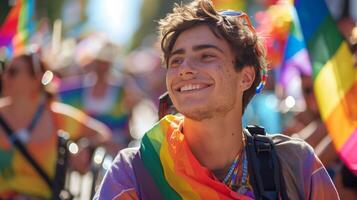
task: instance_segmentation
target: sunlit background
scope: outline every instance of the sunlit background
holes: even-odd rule
[[[76,103],[66,102],[63,94],[68,90],[87,84],[91,86],[95,85],[97,80],[89,63],[97,58],[111,63],[108,79],[123,88],[129,88],[133,97],[133,106],[127,114],[129,124],[126,131],[130,132],[128,146],[138,146],[143,135],[158,119],[159,105],[159,98],[165,91],[165,67],[161,61],[157,35],[158,20],[164,17],[173,7],[175,3],[187,3],[191,0],[27,0],[0,0],[0,61],[6,63],[17,53],[26,51],[29,46],[39,47],[41,56],[49,64],[51,71],[45,79],[46,84],[50,82],[50,89],[59,96],[62,101],[76,107]],[[265,41],[269,66],[268,78],[264,83],[264,90],[255,96],[245,111],[243,124],[259,124],[264,126],[269,133],[284,133],[291,135],[297,132],[295,136],[308,140],[308,135],[322,128],[329,144],[336,146],[339,154],[343,155],[343,159],[357,170],[357,156],[352,149],[357,147],[357,100],[357,78],[353,76],[357,68],[356,46],[357,42],[357,0],[324,0],[332,16],[326,14],[331,26],[325,30],[332,31],[340,37],[343,44],[349,47],[342,59],[322,68],[322,61],[312,56],[312,51],[317,49],[329,56],[325,61],[335,58],[328,53],[335,52],[328,43],[337,38],[328,38],[316,28],[316,23],[313,28],[299,22],[302,14],[291,4],[293,0],[213,0],[216,9],[233,9],[247,12],[258,33]],[[83,177],[75,173],[71,177],[73,193],[79,194],[82,190],[81,199],[89,199],[90,193],[88,189],[92,183],[91,174]],[[28,7],[20,24],[5,23],[9,15],[19,2],[27,2]],[[323,1],[311,0],[312,4],[304,5],[300,7],[316,6],[317,13],[304,13],[314,20],[320,19],[319,9],[325,8]],[[304,37],[308,28],[316,32],[316,37],[322,35],[320,42],[316,48],[308,44],[318,41],[308,41]],[[100,148],[94,162],[102,162],[105,171],[113,159],[100,157],[105,150]],[[338,104],[343,111],[343,117],[331,112],[337,110]],[[350,65],[341,65],[341,60],[356,63],[354,68]],[[78,147],[74,143],[70,147],[71,152],[78,152]],[[348,154],[341,153],[344,145],[350,147]],[[317,95],[319,108],[316,107],[315,97],[310,95]],[[335,107],[331,108],[330,98],[334,100]],[[299,119],[307,123],[302,125],[297,123]],[[296,124],[300,125],[299,130],[293,129]],[[335,70],[326,70],[333,65]],[[341,73],[338,69],[348,69]],[[311,145],[318,151],[320,147]],[[114,105],[119,102],[108,101]],[[0,98],[4,95],[0,89]],[[319,74],[325,78],[317,78]],[[320,70],[325,73],[317,74]],[[344,124],[343,130],[339,125]]]

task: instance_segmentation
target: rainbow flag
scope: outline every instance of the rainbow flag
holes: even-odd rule
[[[16,55],[24,51],[25,46],[34,30],[34,23],[33,19],[34,13],[35,0],[17,0],[15,6],[11,10],[6,18],[4,23],[0,29],[0,48],[5,47],[7,51],[9,56]]]
[[[279,81],[281,84],[285,86],[289,84],[289,82],[295,78],[300,76],[299,73],[302,73],[306,75],[311,75],[311,65],[306,47],[299,22],[297,14],[295,8],[291,4],[290,8],[291,18],[292,19],[288,36],[285,48],[283,60],[280,69],[279,67],[280,72]]]
[[[294,4],[300,21],[302,30],[311,61],[313,69],[314,88],[321,115],[328,129],[329,133],[340,156],[344,162],[353,172],[357,173],[357,78],[357,69],[353,67],[352,56],[347,43],[343,38],[329,12],[328,8],[323,0],[295,0]]]
[[[202,166],[192,153],[183,134],[179,129],[184,118],[168,115],[157,124],[143,137],[140,152],[142,161],[142,165],[134,164],[134,171],[140,175],[136,177],[139,184],[144,187],[139,190],[154,196],[147,199],[168,199],[172,200],[179,199],[204,199],[221,200],[226,199],[247,200],[254,199],[250,196],[254,194],[247,192],[245,195],[234,192],[226,185],[216,179],[210,170]]]

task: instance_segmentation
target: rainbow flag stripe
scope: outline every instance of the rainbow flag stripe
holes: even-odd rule
[[[302,30],[313,68],[314,87],[317,100],[319,105],[321,116],[327,127],[330,135],[341,158],[350,169],[357,173],[357,136],[357,69],[353,67],[352,56],[347,43],[343,38],[329,12],[328,8],[323,0],[296,0],[294,3],[301,25]]]
[[[211,172],[200,164],[191,152],[183,134],[179,130],[180,125],[184,119],[170,115],[163,119],[151,130],[143,137],[140,152],[141,158],[145,169],[139,169],[145,177],[146,184],[148,179],[156,185],[152,188],[151,193],[157,193],[165,199],[175,200],[176,199],[190,199],[194,200],[205,199],[220,200],[227,199],[233,199],[248,200],[252,198],[240,194],[231,190],[224,184],[217,180]],[[140,186],[140,178],[138,181]]]
[[[292,18],[289,31],[288,38],[286,43],[283,61],[280,70],[280,75],[279,80],[284,86],[288,85],[290,81],[299,76],[300,71],[301,72],[306,75],[311,75],[311,66],[307,50],[305,44],[298,18],[296,11],[293,5],[290,5],[290,7]]]
[[[11,10],[6,18],[4,23],[1,27],[0,32],[0,47],[6,47],[10,51],[12,55],[16,55],[24,51],[25,46],[28,42],[31,34],[34,32],[35,24],[33,20],[34,12],[35,0],[19,0],[15,6]]]
[[[74,85],[68,88],[60,88],[63,90],[59,92],[59,97],[62,102],[70,105],[82,110],[92,117],[106,124],[114,133],[114,134],[118,134],[122,133],[127,134],[129,131],[129,115],[128,111],[125,106],[124,99],[124,91],[123,87],[119,86],[112,86],[117,92],[114,103],[111,108],[111,109],[103,113],[93,112],[87,110],[84,104],[84,100],[85,95],[84,94],[89,88],[85,86],[76,86]]]
[[[16,34],[17,30],[17,25],[19,20],[21,8],[21,1],[17,4],[11,9],[4,22],[0,29],[0,47],[9,45],[11,43],[12,39]]]

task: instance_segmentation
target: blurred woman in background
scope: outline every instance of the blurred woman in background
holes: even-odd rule
[[[3,80],[3,97],[0,101],[0,117],[7,126],[11,129],[13,133],[22,143],[32,157],[53,181],[55,174],[55,165],[57,157],[57,147],[58,131],[62,130],[68,133],[70,138],[75,141],[84,137],[88,138],[89,146],[95,147],[104,143],[109,140],[110,134],[110,130],[103,124],[89,117],[82,112],[70,106],[55,101],[54,97],[50,93],[46,91],[45,87],[51,79],[53,75],[46,67],[37,54],[22,54],[12,59],[10,63],[6,65],[2,76]],[[6,128],[0,125],[0,199],[15,199],[19,197],[32,197],[49,199],[51,196],[51,189],[44,180],[13,143],[6,133]],[[89,158],[85,161],[81,160],[76,163],[84,169],[89,165]]]

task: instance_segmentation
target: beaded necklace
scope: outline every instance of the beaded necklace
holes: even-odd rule
[[[242,148],[236,157],[227,174],[223,181],[223,183],[229,186],[230,184],[228,183],[232,182],[233,178],[233,176],[237,176],[236,175],[235,171],[236,172],[238,168],[240,159],[241,157],[240,155],[242,154],[243,148]],[[230,182],[228,181],[231,180]]]
[[[248,196],[253,196],[252,189],[248,182],[248,162],[247,157],[244,146],[242,149],[235,159],[223,181],[224,185],[225,184],[234,191]]]

